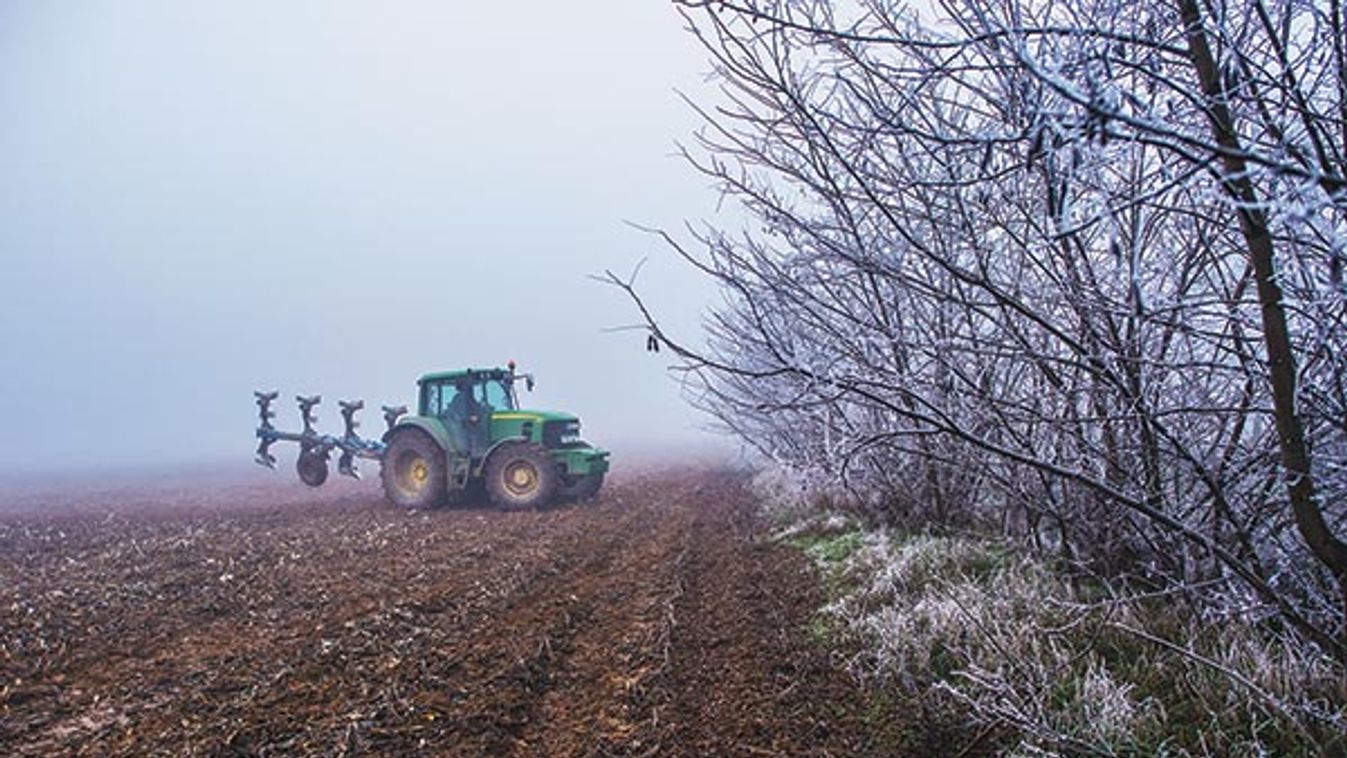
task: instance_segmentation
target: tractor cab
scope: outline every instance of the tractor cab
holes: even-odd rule
[[[512,370],[492,369],[466,369],[424,375],[419,381],[418,416],[438,419],[443,425],[455,448],[474,458],[482,457],[491,446],[491,420],[494,413],[514,411],[518,408],[518,400],[514,385],[516,377]]]

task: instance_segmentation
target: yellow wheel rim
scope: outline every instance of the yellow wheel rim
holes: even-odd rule
[[[530,461],[516,461],[507,466],[504,472],[504,485],[511,495],[522,497],[533,493],[539,486],[540,478],[538,470]]]
[[[429,467],[423,459],[418,458],[412,463],[409,474],[412,482],[418,486],[422,485],[429,479]]]
[[[399,468],[398,485],[400,489],[412,495],[422,491],[428,486],[431,475],[429,462],[418,455],[411,455],[409,460],[405,456]]]

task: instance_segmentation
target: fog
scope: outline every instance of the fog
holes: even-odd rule
[[[255,388],[280,389],[279,426],[297,427],[294,393],[323,393],[320,428],[338,432],[337,398],[365,398],[364,430],[379,430],[378,403],[412,403],[415,377],[422,371],[517,361],[539,379],[525,405],[575,411],[592,440],[615,450],[714,443],[666,370],[669,356],[647,354],[641,333],[604,331],[636,320],[619,292],[587,278],[607,268],[628,272],[647,255],[642,288],[676,329],[691,334],[714,293],[657,241],[623,223],[671,226],[717,213],[707,183],[671,154],[698,122],[674,91],[704,91],[702,53],[670,6],[661,2],[180,3],[178,2],[0,3],[0,408],[7,427],[0,439],[0,470],[84,469],[251,459]]]

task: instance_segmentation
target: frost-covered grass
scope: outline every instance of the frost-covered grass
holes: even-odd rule
[[[857,521],[796,504],[791,509],[794,524],[780,529],[775,537],[802,550],[816,565],[831,599],[807,630],[812,639],[850,651],[852,672],[878,686],[934,697],[971,714],[994,734],[1010,731],[1002,752],[1015,755],[1238,756],[1347,754],[1347,677],[1327,659],[1247,623],[1201,621],[1165,596],[1115,599],[1100,586],[1076,580],[1011,546],[983,540],[863,528]]]

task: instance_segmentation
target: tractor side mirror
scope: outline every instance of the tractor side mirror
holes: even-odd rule
[[[534,390],[535,382],[533,377],[530,375],[526,377],[526,386],[527,390],[531,392]]]

